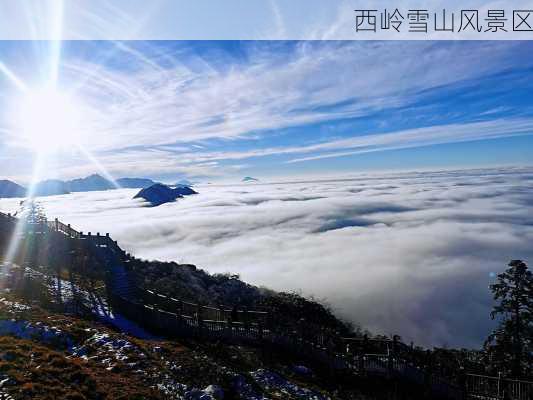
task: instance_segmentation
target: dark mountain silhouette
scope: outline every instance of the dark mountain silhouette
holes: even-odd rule
[[[49,196],[56,195],[69,194],[70,192],[68,185],[64,181],[58,180],[46,180],[38,183],[34,189],[33,195],[38,196]]]
[[[157,183],[153,181],[154,180],[143,178],[121,178],[117,180],[118,185],[122,188],[129,188],[138,189],[136,188],[142,189],[147,188]]]
[[[183,196],[198,194],[198,192],[187,186],[180,186],[182,187],[177,187],[173,190]]]
[[[78,192],[97,191],[115,189],[115,185],[108,180],[97,174],[93,174],[85,178],[81,178],[72,180],[65,182],[70,192]]]
[[[151,206],[158,206],[167,203],[172,202],[179,198],[189,195],[193,194],[197,194],[197,192],[190,188],[185,186],[178,187],[174,189],[166,185],[162,184],[155,184],[147,188],[141,190],[134,198],[141,198],[145,200],[151,204]]]
[[[257,182],[258,180],[258,179],[251,177],[247,176],[242,179],[242,182]]]
[[[26,197],[26,189],[23,187],[11,181],[7,180],[0,180],[0,198],[7,198]]]

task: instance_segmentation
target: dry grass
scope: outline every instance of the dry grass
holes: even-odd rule
[[[5,336],[0,338],[0,373],[9,379],[7,390],[15,399],[37,399],[48,400],[67,399],[71,400],[86,399],[133,399],[160,398],[157,393],[147,388],[145,384],[134,377],[123,374],[114,373],[77,359],[68,358],[62,353],[50,349],[28,340],[23,340]]]

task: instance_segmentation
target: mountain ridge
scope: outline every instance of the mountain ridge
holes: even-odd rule
[[[52,179],[48,179],[38,182],[35,186],[32,191],[33,196],[40,197],[69,194],[71,193],[110,190],[121,188],[136,189],[144,189],[158,183],[148,178],[131,178],[127,177],[119,178],[114,182],[96,173],[82,178],[77,178],[69,180]],[[0,198],[22,198],[27,196],[28,190],[29,189],[10,180],[0,180]]]
[[[26,189],[14,182],[9,180],[0,180],[0,198],[9,198],[24,197],[26,193]]]

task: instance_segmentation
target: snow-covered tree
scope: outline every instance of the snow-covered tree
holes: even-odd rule
[[[21,201],[19,211],[15,214],[24,221],[28,225],[46,224],[47,218],[44,209],[40,203],[32,199]]]

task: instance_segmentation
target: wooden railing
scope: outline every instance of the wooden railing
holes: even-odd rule
[[[496,377],[482,375],[468,374],[466,382],[466,391],[471,398],[483,399],[506,400],[533,400],[533,382],[503,378],[502,376]]]
[[[54,221],[49,221],[48,220],[47,225],[49,229],[56,232],[61,233],[70,238],[77,239],[81,237],[81,233],[72,228],[70,224],[65,224],[61,222],[56,218]]]
[[[233,321],[229,320],[225,321],[213,319],[208,319],[202,314],[203,310],[199,313],[194,311],[193,305],[189,303],[190,311],[187,311],[187,306],[183,308],[183,313],[178,309],[176,313],[157,308],[157,306],[151,305],[112,295],[111,302],[112,306],[117,308],[127,317],[152,330],[168,336],[191,337],[197,337],[233,341],[244,341],[256,343],[264,338],[270,331],[260,323],[254,322],[249,323]],[[199,310],[203,309],[199,306]]]
[[[213,321],[226,322],[231,321],[236,322],[262,324],[264,327],[268,322],[268,312],[264,311],[249,310],[240,308],[216,307],[188,302],[158,293],[151,290],[143,289],[138,288],[144,303],[152,305],[163,311],[174,313],[189,317],[199,317],[203,320],[208,321]]]

